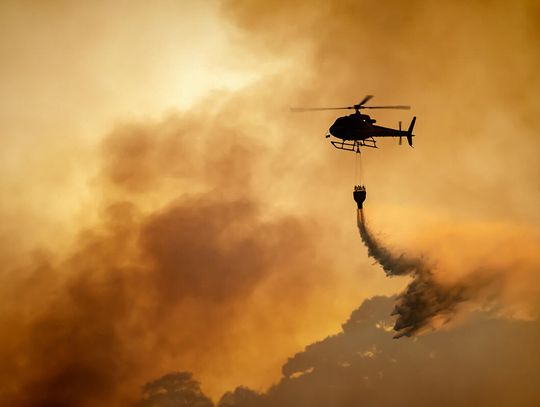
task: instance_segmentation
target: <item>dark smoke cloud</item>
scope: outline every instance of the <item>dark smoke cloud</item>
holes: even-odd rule
[[[442,284],[436,280],[434,274],[423,259],[409,257],[404,255],[397,256],[392,253],[378,241],[368,229],[362,208],[357,211],[357,219],[358,229],[362,240],[368,249],[368,256],[372,257],[381,265],[388,276],[401,276],[410,275],[414,279],[398,297],[392,314],[398,316],[393,329],[398,332],[394,337],[410,336],[429,326],[437,318],[443,318],[447,322],[456,311],[458,304],[469,299],[473,286],[462,283],[457,283],[450,285]]]
[[[225,135],[229,130],[213,122],[211,132],[205,131],[208,121],[199,121],[197,117],[173,115],[162,122],[121,126],[108,136],[102,147],[103,165],[93,185],[101,199],[98,204],[98,221],[82,230],[69,252],[41,252],[21,270],[11,270],[11,280],[3,289],[5,306],[0,313],[0,355],[2,360],[0,404],[12,406],[68,406],[125,405],[135,398],[137,384],[172,364],[207,372],[213,365],[242,359],[238,352],[244,341],[258,342],[256,323],[248,335],[234,328],[245,317],[247,308],[255,316],[265,312],[253,299],[253,294],[265,299],[265,286],[275,275],[282,275],[278,293],[271,296],[286,308],[290,301],[298,303],[304,290],[310,285],[304,273],[325,267],[314,241],[316,222],[287,215],[267,216],[264,203],[253,192],[249,179],[257,169],[249,150],[250,142],[238,133],[222,142],[220,150],[214,149],[216,137]],[[193,134],[206,137],[193,151],[190,144]],[[148,203],[148,197],[157,191],[157,203]],[[265,329],[272,329],[272,321],[265,321]],[[276,317],[285,321],[288,317],[277,312]]]
[[[486,312],[477,313],[467,322],[450,331],[438,331],[432,334],[396,341],[387,333],[394,321],[388,316],[396,297],[374,297],[363,302],[342,326],[341,332],[309,345],[301,352],[288,359],[282,368],[283,378],[263,394],[242,386],[224,394],[215,406],[222,407],[277,407],[316,406],[338,407],[370,405],[383,406],[409,405],[430,406],[441,404],[442,399],[447,406],[497,405],[504,406],[526,405],[531,406],[540,403],[540,391],[536,383],[537,369],[540,363],[540,353],[537,343],[540,338],[540,324],[536,321],[501,320]],[[166,402],[155,406],[169,406]]]

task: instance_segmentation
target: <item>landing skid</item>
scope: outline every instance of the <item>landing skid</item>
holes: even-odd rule
[[[340,149],[345,151],[360,152],[360,147],[366,147],[377,148],[375,138],[371,137],[363,140],[353,140],[335,141],[331,141],[331,143],[335,148]]]

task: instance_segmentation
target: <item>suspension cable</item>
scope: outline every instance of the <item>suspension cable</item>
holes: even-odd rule
[[[359,151],[355,153],[355,180],[354,178],[355,185],[362,185],[363,177],[362,159],[360,150]]]

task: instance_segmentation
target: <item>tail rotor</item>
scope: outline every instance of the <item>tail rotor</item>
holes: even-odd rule
[[[416,116],[414,116],[407,131],[407,139],[408,143],[412,148],[413,146],[412,142],[412,138],[414,135],[412,133],[415,123],[416,119]]]

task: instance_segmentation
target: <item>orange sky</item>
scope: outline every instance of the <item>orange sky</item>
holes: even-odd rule
[[[334,112],[291,114],[288,106],[327,106],[352,104],[367,94],[375,95],[374,104],[411,104],[412,112],[380,111],[373,117],[388,127],[417,115],[415,149],[388,140],[361,155],[367,192],[366,210],[371,226],[388,246],[424,256],[434,264],[440,281],[464,281],[479,270],[495,287],[471,300],[468,308],[496,307],[504,317],[535,319],[539,312],[540,170],[538,46],[540,10],[534,2],[294,2],[101,2],[85,5],[66,2],[3,2],[0,6],[0,197],[0,257],[2,261],[0,299],[0,356],[6,361],[0,371],[6,385],[0,398],[13,405],[68,399],[70,405],[95,405],[97,399],[120,405],[137,398],[140,384],[172,370],[192,370],[214,399],[240,383],[262,391],[279,378],[281,364],[308,344],[337,331],[353,309],[367,297],[398,293],[409,280],[388,277],[368,258],[358,236],[351,192],[354,181],[354,155],[332,149],[324,135],[336,116]],[[64,380],[71,368],[74,377],[94,383],[84,391]],[[67,395],[58,390],[67,386],[76,390]]]

